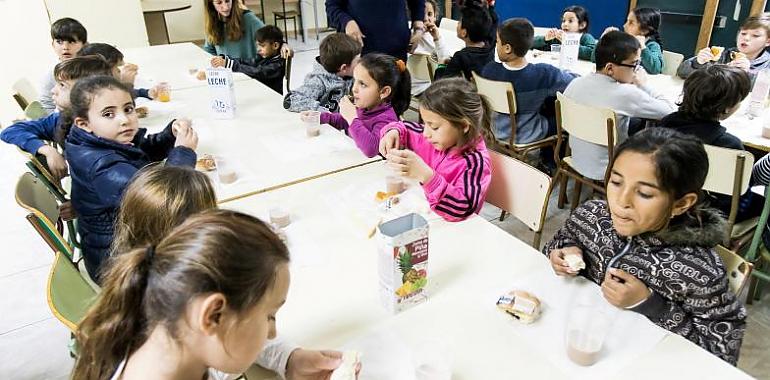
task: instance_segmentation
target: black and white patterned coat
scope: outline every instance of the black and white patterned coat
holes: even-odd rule
[[[728,278],[721,259],[712,247],[720,243],[725,230],[724,221],[715,210],[705,209],[701,214],[701,221],[690,219],[657,232],[630,237],[631,249],[612,265],[637,277],[653,291],[651,297],[631,310],[642,314],[661,327],[684,337],[733,365],[737,362],[745,328],[746,311],[743,305],[728,287]],[[598,284],[603,281],[610,260],[627,245],[629,238],[620,236],[614,229],[607,203],[603,201],[588,201],[576,209],[549,243],[542,250],[547,256],[554,249],[572,246],[582,249],[586,268],[579,273]]]

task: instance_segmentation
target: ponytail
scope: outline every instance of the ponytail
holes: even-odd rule
[[[362,57],[358,64],[365,68],[380,88],[387,86],[391,86],[391,94],[384,100],[389,102],[397,115],[400,116],[408,109],[411,99],[411,78],[404,61],[385,54],[371,53]]]
[[[80,350],[72,378],[77,379],[109,379],[120,362],[142,345],[147,338],[145,328],[146,324],[143,300],[152,263],[149,251],[154,251],[154,248],[141,248],[119,256],[111,262],[111,266],[103,278],[104,282],[102,290],[97,301],[90,309],[87,316],[78,327],[76,338],[80,345]]]

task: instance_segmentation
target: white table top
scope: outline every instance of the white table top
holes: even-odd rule
[[[142,0],[141,3],[142,9],[144,13],[163,12],[170,12],[174,11],[183,10],[191,7],[191,0]]]
[[[204,69],[210,66],[211,55],[202,49],[191,43],[179,43],[135,48],[121,49],[125,57],[125,62],[137,64],[139,68],[135,86],[139,88],[149,88],[159,82],[168,82],[173,90],[207,86],[206,80],[199,80],[188,71],[192,69]],[[234,73],[234,81],[248,81],[253,80],[242,73]]]
[[[389,173],[384,164],[377,163],[311,181],[227,203],[222,207],[238,210],[266,219],[270,208],[281,207],[290,212],[293,222],[285,229],[292,254],[291,285],[287,302],[278,315],[278,334],[307,348],[337,348],[364,335],[384,332],[412,350],[428,341],[440,341],[446,362],[450,363],[453,379],[568,378],[576,374],[565,373],[532,347],[536,344],[517,335],[515,323],[494,307],[494,290],[505,290],[518,279],[548,267],[547,259],[533,248],[479,217],[473,217],[461,223],[447,223],[434,215],[430,217],[429,298],[427,302],[394,316],[384,310],[378,298],[378,285],[376,240],[367,238],[367,231],[376,220],[375,191],[384,188],[384,177]],[[744,378],[748,376],[677,335],[668,334],[655,347],[622,370],[623,377],[653,378],[672,373],[684,363],[699,363],[688,367],[687,377]],[[423,190],[410,183],[405,209],[425,211],[425,205],[413,201]],[[369,352],[370,364],[373,359],[376,348]],[[366,352],[362,363],[367,367]]]
[[[171,101],[167,103],[140,101],[140,105],[146,105],[150,110],[147,119],[140,119],[140,126],[147,128],[151,132],[158,132],[172,119],[184,116],[193,120],[193,125],[199,136],[198,154],[221,155],[235,163],[239,178],[235,183],[228,185],[217,184],[218,199],[222,202],[237,197],[371,162],[382,159],[378,157],[370,158],[364,156],[349,137],[327,125],[321,126],[321,135],[313,138],[306,137],[305,127],[297,114],[282,109],[282,97],[255,80],[235,82],[236,103],[237,107],[236,118],[232,120],[217,120],[212,118],[209,109],[210,96],[208,87],[200,87],[171,91]]]

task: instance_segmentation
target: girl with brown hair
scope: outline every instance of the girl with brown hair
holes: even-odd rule
[[[226,210],[209,210],[192,216],[173,230],[156,245],[137,248],[119,255],[105,273],[102,292],[79,326],[76,338],[80,344],[80,352],[72,377],[76,379],[141,379],[152,378],[229,379],[228,373],[242,373],[256,360],[290,379],[326,378],[340,364],[341,352],[299,350],[280,342],[265,343],[276,336],[275,315],[285,301],[289,284],[289,254],[284,244],[265,223],[248,215]]]
[[[205,39],[204,50],[213,55],[225,55],[231,58],[256,59],[258,55],[256,44],[256,32],[265,25],[256,15],[245,7],[240,0],[204,0]]]

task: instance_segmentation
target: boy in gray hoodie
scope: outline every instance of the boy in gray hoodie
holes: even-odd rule
[[[284,99],[284,108],[293,112],[299,112],[307,110],[314,110],[330,112],[338,112],[340,99],[349,93],[352,82],[353,69],[361,53],[361,46],[355,39],[343,33],[336,33],[328,36],[320,43],[319,55],[313,65],[313,71],[306,76],[302,86],[288,93]]]

